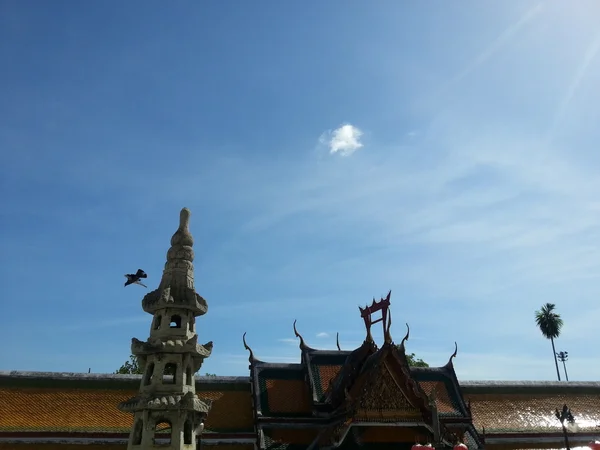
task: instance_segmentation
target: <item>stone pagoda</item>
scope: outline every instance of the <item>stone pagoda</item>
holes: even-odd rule
[[[210,356],[213,346],[212,342],[202,345],[198,344],[195,323],[196,317],[206,314],[208,307],[206,300],[196,293],[194,285],[193,250],[193,238],[189,230],[190,211],[186,208],[181,210],[179,227],[171,239],[171,247],[167,254],[167,260],[159,287],[145,296],[142,301],[142,309],[153,316],[149,339],[145,342],[132,338],[131,351],[137,358],[139,367],[143,369],[143,376],[138,395],[120,404],[119,410],[134,413],[134,420],[128,443],[128,450],[160,448],[196,450],[196,438],[204,428],[203,424],[210,408],[210,401],[198,399],[195,390],[195,374],[201,367],[204,359]]]

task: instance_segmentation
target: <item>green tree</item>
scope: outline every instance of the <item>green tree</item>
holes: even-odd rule
[[[406,357],[408,361],[409,366],[412,367],[429,367],[429,364],[427,363],[421,359],[416,357],[415,353],[410,353],[412,354],[406,354]],[[399,349],[400,349],[400,345],[395,346]]]
[[[408,362],[409,366],[414,367],[429,367],[429,364],[424,361],[421,359],[416,357],[415,353],[411,353],[406,355]]]
[[[130,355],[130,360],[125,362],[118,370],[113,373],[117,374],[143,374],[143,372],[139,367],[137,359],[134,355]]]
[[[205,376],[208,377],[216,377],[217,375],[213,373],[205,373]]]
[[[555,348],[554,339],[557,339],[560,335],[561,329],[563,325],[563,321],[560,316],[554,311],[556,307],[555,304],[547,303],[541,307],[541,309],[535,312],[535,317],[536,323],[544,337],[551,341],[553,354],[558,380],[561,380]]]

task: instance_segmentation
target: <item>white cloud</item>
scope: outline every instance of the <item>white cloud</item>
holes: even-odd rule
[[[331,154],[338,153],[343,156],[349,156],[364,146],[360,141],[363,133],[360,129],[350,124],[345,124],[334,130],[324,133],[319,140],[321,144],[327,145]]]
[[[316,337],[319,338],[328,338],[329,336],[329,334],[325,332],[321,332],[317,333]]]

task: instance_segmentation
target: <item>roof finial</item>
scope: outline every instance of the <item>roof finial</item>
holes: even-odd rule
[[[455,350],[453,354],[450,357],[446,365],[447,366],[451,366],[452,364],[452,360],[457,356],[457,352],[458,348],[457,349],[457,344],[455,341]]]
[[[191,213],[189,209],[185,207],[180,211],[180,223],[179,228],[184,230],[188,230],[189,228],[189,220]]]
[[[182,245],[180,246],[187,246],[192,247],[194,243],[193,238],[189,230],[189,222],[191,214],[190,210],[187,208],[183,208],[180,212],[180,219],[179,226],[177,230],[174,234],[171,239],[171,247]]]
[[[167,253],[167,260],[161,282],[161,286],[169,286],[173,288],[174,285],[185,286],[192,289],[194,286],[194,273],[193,268],[194,252],[193,247],[194,241],[189,229],[190,210],[187,208],[183,208],[180,213],[180,221],[178,229],[173,235],[171,239],[171,246]]]
[[[307,347],[302,336],[298,333],[296,326],[296,324],[297,320],[294,320],[293,325],[294,332],[296,337],[298,337],[300,340],[300,348],[303,349]]]
[[[339,339],[339,332],[337,332],[336,335],[336,343],[338,351],[342,351],[341,350]]]
[[[243,342],[245,349],[249,351],[249,361],[251,364],[253,363],[255,359],[252,349],[248,346],[245,338],[246,336],[246,332],[244,332],[243,335]]]
[[[405,342],[409,339],[410,332],[410,329],[408,323],[406,323],[407,328],[407,332],[405,336],[402,340],[400,346],[403,350],[405,346]]]
[[[390,330],[392,321],[391,316],[391,310],[387,310],[387,323],[384,324],[384,342],[387,344],[392,344],[393,341]]]

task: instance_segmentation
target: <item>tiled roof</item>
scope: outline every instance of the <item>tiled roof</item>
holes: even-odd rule
[[[254,432],[254,425],[251,401],[250,392],[238,391],[213,390],[211,391],[203,391],[197,393],[199,397],[205,398],[213,400],[212,406],[208,414],[205,426],[205,432]]]
[[[17,431],[43,431],[96,430],[106,433],[122,430],[129,431],[131,416],[118,411],[115,405],[136,393],[142,376],[89,374],[30,373],[0,373],[0,432]],[[473,419],[478,429],[485,427],[487,436],[514,433],[560,432],[552,411],[566,403],[572,410],[582,433],[600,433],[600,401],[600,383],[554,382],[468,382],[459,383],[465,400],[470,400]],[[224,377],[208,378],[197,378],[197,390],[199,397],[214,400],[207,422],[207,434],[218,432],[241,432],[252,433],[254,429],[248,377]],[[306,392],[301,390],[302,371],[300,365],[265,365],[259,368],[264,385],[264,416],[272,410],[281,417],[307,414],[308,403]],[[434,387],[441,387],[442,380],[432,377],[426,381],[424,374],[436,371],[414,370],[413,374],[420,382],[426,393]],[[450,396],[437,389],[438,407],[442,413],[456,407]],[[267,384],[267,380],[279,380]],[[56,413],[65,410],[66,415]]]
[[[553,412],[567,403],[575,418],[577,426],[576,434],[600,434],[600,382],[541,382],[523,381],[519,382],[469,381],[460,384],[466,400],[470,400],[472,413],[475,425],[480,429],[485,427],[486,435],[492,434],[561,433],[560,424]]]
[[[117,404],[136,395],[141,376],[70,374],[12,374],[0,373],[0,432],[18,431],[23,432],[32,431],[97,432],[110,433],[129,432],[133,418],[131,414],[120,412],[117,408]],[[239,432],[253,432],[254,428],[249,384],[247,378],[240,380],[229,377],[210,379],[204,377],[196,381],[198,397],[214,401],[206,422],[206,432],[234,433]]]
[[[582,394],[562,392],[541,394],[521,393],[507,393],[471,394],[467,397],[471,400],[471,408],[475,426],[479,429],[485,427],[486,433],[561,432],[561,426],[554,412],[556,408],[561,409],[563,404],[567,404],[575,417],[579,432],[600,431],[600,391],[595,394]]]
[[[313,383],[314,397],[319,401],[324,400],[324,394],[328,391],[331,381],[336,377],[347,358],[353,352],[347,351],[316,350],[311,348],[303,348],[304,358],[307,363],[307,369],[311,372]]]
[[[439,411],[442,415],[460,417],[464,417],[466,412],[461,404],[460,394],[457,387],[453,385],[452,377],[447,368],[412,368],[411,374],[428,396],[436,388],[436,403]],[[328,391],[330,383],[337,376],[351,351],[316,350],[309,347],[304,347],[303,352],[313,379],[316,398],[320,400],[324,400],[324,394]],[[296,387],[294,391],[289,394],[288,401],[292,402],[296,398],[304,398],[304,393],[300,393],[300,388]],[[279,369],[277,376],[279,379],[293,376],[284,374],[286,365],[278,364],[270,364]],[[291,373],[293,367],[296,379],[301,380],[301,364],[288,365]],[[263,373],[260,378],[264,380],[270,375]],[[261,385],[266,387],[263,380]]]
[[[257,378],[259,391],[257,394],[257,406],[263,417],[311,416],[311,404],[308,387],[304,377],[304,373],[301,365],[297,365],[287,368],[281,368],[282,365],[259,362],[255,363],[255,373]]]
[[[468,413],[457,382],[454,373],[453,367],[448,366],[437,368],[411,368],[411,374],[428,396],[435,392],[435,398],[437,409],[441,416],[450,417],[467,417]]]
[[[117,411],[116,405],[127,398],[137,394],[137,391],[129,391],[98,389],[31,388],[20,388],[12,389],[0,386],[0,431],[41,431],[94,432],[98,431],[113,432],[129,432],[133,419],[133,415]]]

